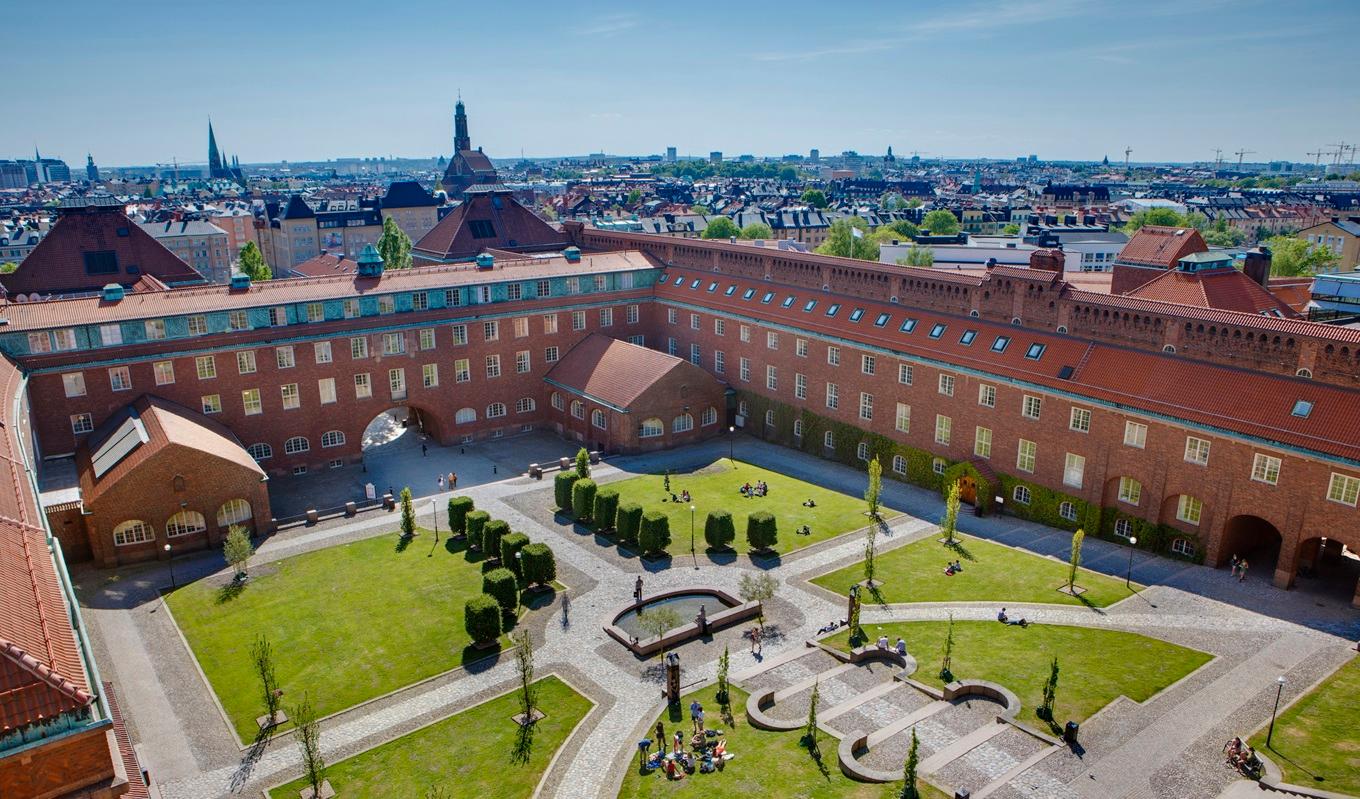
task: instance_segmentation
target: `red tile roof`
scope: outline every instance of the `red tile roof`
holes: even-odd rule
[[[357,262],[347,258],[342,254],[323,253],[291,267],[291,271],[301,276],[316,277],[340,274],[353,274],[357,268]]]
[[[1348,343],[1360,343],[1360,329],[1351,328],[1298,319],[1289,319],[1211,308],[1197,307],[1138,297],[1113,295],[1067,288],[1062,296],[1073,301],[1098,307],[1124,311],[1156,313],[1218,325],[1238,326],[1249,329]]]
[[[1133,264],[1171,268],[1182,258],[1189,254],[1208,251],[1208,247],[1199,232],[1192,228],[1178,228],[1147,225],[1137,230],[1118,255],[1117,261]]]
[[[567,236],[539,218],[517,201],[510,191],[468,191],[462,203],[447,215],[412,247],[412,257],[438,261],[448,261],[468,259],[489,248],[509,248],[521,251],[563,249],[570,244]],[[475,237],[470,222],[489,223],[494,235],[487,237]]]
[[[123,763],[128,782],[127,792],[122,795],[121,799],[149,799],[149,789],[142,775],[142,769],[124,722],[115,692],[110,682],[103,682],[103,696],[108,704],[120,757]]]
[[[687,367],[698,369],[682,359],[648,348],[632,344],[594,332],[575,346],[544,376],[548,382],[625,411],[646,391],[673,370]],[[711,376],[701,371],[704,380],[712,380]]]
[[[1129,296],[1202,307],[1229,310],[1255,314],[1277,312],[1286,317],[1296,317],[1294,310],[1245,274],[1235,269],[1215,269],[1203,272],[1191,273],[1173,269],[1162,273],[1130,292]]]

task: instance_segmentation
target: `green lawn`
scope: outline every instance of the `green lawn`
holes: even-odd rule
[[[695,505],[694,524],[696,548],[704,551],[703,527],[708,511],[724,508],[732,514],[737,533],[733,546],[739,551],[748,551],[745,535],[747,514],[760,509],[775,514],[779,532],[775,551],[786,553],[869,524],[863,497],[846,495],[743,462],[721,459],[691,472],[674,472],[671,476],[671,491],[678,496],[686,489],[691,493],[691,503],[672,503],[664,489],[664,475],[645,475],[604,485],[618,491],[621,503],[632,501],[640,503],[645,510],[659,509],[669,516],[672,541],[669,551],[673,554],[688,552],[691,524],[690,504]],[[768,496],[749,498],[738,493],[742,484],[765,481],[769,487]],[[811,529],[811,535],[799,535],[794,532],[806,524]],[[896,511],[880,508],[883,517],[896,515]],[[817,506],[810,508],[801,504],[811,498]]]
[[[618,795],[622,797],[658,797],[682,795],[705,799],[750,799],[755,796],[776,799],[897,799],[902,784],[871,784],[854,781],[843,775],[837,763],[837,739],[824,733],[820,742],[822,761],[827,773],[822,773],[801,742],[801,732],[775,733],[750,727],[746,722],[744,708],[748,695],[733,686],[731,692],[733,723],[729,725],[719,717],[715,685],[682,697],[681,706],[685,707],[696,696],[705,707],[708,726],[722,730],[734,759],[726,763],[724,771],[705,774],[696,772],[682,780],[670,781],[659,771],[641,773],[635,746],[631,763]],[[922,799],[944,799],[944,794],[921,781],[920,786]],[[676,723],[669,712],[661,716],[669,736]],[[689,729],[688,715],[683,713],[682,729]]]
[[[944,547],[936,535],[924,539],[877,556],[875,579],[884,583],[870,600],[891,603],[947,601],[980,601],[1050,603],[1070,605],[1086,604],[1102,607],[1130,596],[1132,592],[1122,581],[1094,572],[1082,570],[1076,584],[1087,591],[1078,598],[1055,589],[1066,585],[1069,569],[1067,564],[995,543],[959,535],[960,547]],[[811,580],[816,584],[845,596],[851,585],[864,580],[863,561]],[[958,559],[964,570],[951,576],[944,574],[945,563]]]
[[[485,653],[471,648],[463,626],[463,602],[481,592],[481,556],[444,537],[432,550],[433,537],[425,531],[403,548],[395,532],[254,567],[249,582],[237,593],[226,592],[218,580],[203,580],[181,587],[167,597],[173,615],[242,740],[248,743],[257,736],[256,717],[264,714],[249,649],[259,633],[266,633],[274,650],[277,676],[284,691],[285,710],[306,690],[318,716],[323,716],[456,667]]]
[[[1046,724],[1035,716],[1054,656],[1059,660],[1060,672],[1054,715],[1060,725],[1069,719],[1083,721],[1122,694],[1135,701],[1144,700],[1208,662],[1211,655],[1129,632],[1042,624],[1022,628],[993,621],[956,621],[951,669],[956,679],[977,679],[999,683],[1015,693],[1023,705],[1018,719],[1042,727]],[[943,684],[939,678],[948,622],[909,622],[867,626],[863,628],[871,640],[885,633],[892,641],[902,635],[919,666],[912,678],[937,687]],[[829,644],[846,650],[849,634],[847,630],[828,639]]]
[[[1353,659],[1328,679],[1281,714],[1276,722],[1271,747],[1265,745],[1266,729],[1251,738],[1251,744],[1280,766],[1287,782],[1347,794],[1360,794],[1360,712],[1356,704],[1360,691],[1360,659]]]
[[[354,799],[397,797],[420,798],[436,785],[444,790],[446,799],[471,799],[528,797],[533,794],[551,758],[590,709],[592,703],[556,677],[547,677],[536,682],[540,707],[547,715],[536,723],[527,742],[527,756],[516,755],[521,743],[518,725],[510,718],[519,712],[518,694],[508,694],[471,708],[328,767],[326,775],[339,796]],[[300,779],[269,792],[275,799],[295,799],[306,783]]]

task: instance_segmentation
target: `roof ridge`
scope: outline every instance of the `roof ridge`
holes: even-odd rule
[[[16,644],[4,638],[0,638],[0,655],[5,657],[22,669],[30,673],[49,686],[64,695],[82,704],[87,704],[94,700],[94,695],[82,688],[73,681],[61,675],[50,666],[40,661]]]

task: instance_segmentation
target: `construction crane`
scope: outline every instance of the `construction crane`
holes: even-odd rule
[[[1305,154],[1307,155],[1315,157],[1315,167],[1320,166],[1320,158],[1323,154],[1327,154],[1323,151],[1319,150],[1320,151],[1310,151]]]
[[[1129,170],[1130,156],[1133,148],[1127,146],[1124,152],[1125,156],[1125,164],[1126,174]]]
[[[1325,145],[1328,147],[1336,148],[1336,150],[1333,154],[1333,164],[1339,166],[1345,153],[1351,146],[1344,142],[1340,143]]]
[[[1238,157],[1238,169],[1240,170],[1242,166],[1243,160],[1243,156],[1247,154],[1254,154],[1256,151],[1242,149],[1234,152]]]
[[[1216,170],[1221,169],[1222,161],[1221,157],[1223,152],[1221,148],[1213,148],[1216,155],[1215,162],[1215,166]]]

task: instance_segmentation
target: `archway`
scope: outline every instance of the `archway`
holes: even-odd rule
[[[1360,597],[1360,555],[1335,538],[1313,537],[1299,542],[1295,563],[1297,588],[1333,598]]]
[[[411,406],[397,406],[381,412],[367,424],[362,433],[360,442],[361,450],[366,458],[417,448],[423,443],[432,444],[440,440],[437,428],[437,421],[432,414]]]
[[[1230,518],[1225,525],[1219,565],[1225,563],[1233,556],[1247,559],[1251,570],[1259,574],[1273,574],[1281,551],[1282,535],[1274,524],[1258,516],[1243,514]]]

